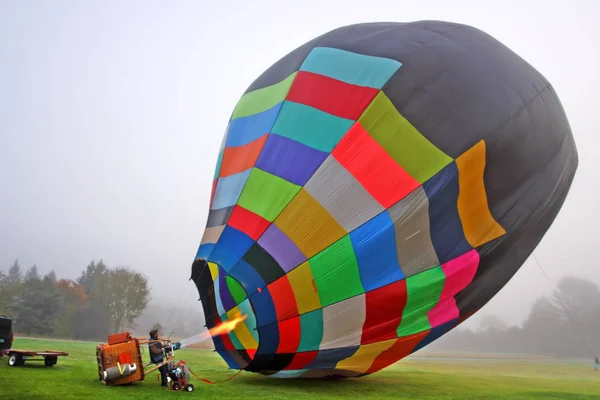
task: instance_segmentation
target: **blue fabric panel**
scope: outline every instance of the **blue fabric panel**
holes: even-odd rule
[[[258,335],[260,339],[259,346],[256,354],[275,354],[279,345],[279,330],[277,324],[269,324],[258,328]]]
[[[221,350],[225,351],[225,347],[224,343],[219,335],[215,335],[217,336],[213,336],[212,339],[214,344],[215,350],[219,351]]]
[[[459,191],[458,174],[458,170],[454,161],[428,181],[423,184],[423,188],[429,200],[430,232],[432,243],[441,265],[473,249],[465,238],[461,221],[459,216],[457,203]]]
[[[237,305],[231,294],[228,286],[226,280],[226,275],[225,271],[219,268],[218,282],[219,290],[223,306],[226,312],[230,310]]]
[[[419,342],[417,346],[413,349],[412,354],[422,348],[436,340],[446,333],[454,327],[458,319],[454,319],[442,325],[436,327],[431,330],[428,335]]]
[[[247,295],[249,296],[257,292],[258,288],[265,288],[266,284],[258,272],[244,260],[242,258],[237,264],[229,273],[230,277],[231,276],[239,282],[246,292]]]
[[[217,310],[219,317],[225,315],[226,311],[223,304],[221,294],[220,295],[221,286],[218,281],[214,283],[214,291],[215,301]],[[221,319],[224,317],[220,317]]]
[[[256,163],[256,167],[282,178],[299,186],[303,186],[323,162],[327,158],[328,154],[304,145],[294,140],[275,134],[270,134]]]
[[[294,140],[312,148],[329,154],[349,129],[353,125],[354,121],[329,114],[325,112],[309,106],[285,100],[284,104],[275,124],[272,129],[272,133]]]
[[[301,369],[299,370],[283,370],[271,375],[266,376],[269,378],[297,378],[301,376],[304,372],[309,371],[305,369]]]
[[[200,245],[195,258],[195,259],[199,259],[201,258],[206,260],[214,249],[215,245],[214,243],[207,243]]]
[[[277,318],[273,300],[268,290],[265,289],[261,292],[257,292],[250,296],[249,298],[256,315],[257,319],[257,325],[259,328],[269,324],[273,324],[277,326],[276,322]],[[262,343],[259,345],[262,346]],[[262,341],[262,337],[260,340]]]
[[[228,351],[217,351],[218,353],[224,360],[231,369],[240,369],[240,366],[235,360],[229,353]]]
[[[253,244],[254,240],[243,232],[229,226],[226,226],[208,261],[214,262],[220,266],[226,271],[229,272],[233,267],[243,256]]]
[[[271,108],[260,113],[238,118],[231,120],[228,129],[226,143],[226,147],[241,146],[249,143],[270,132],[273,125],[282,106],[283,102],[280,102]]]
[[[215,194],[211,208],[213,210],[221,209],[232,206],[236,204],[252,170],[252,168],[247,169],[247,170],[219,179],[216,189]]]
[[[350,237],[358,263],[361,280],[362,284],[366,291],[370,291],[405,278],[404,274],[400,268],[396,252],[396,241],[394,227],[389,214],[385,211],[350,233]]]
[[[306,58],[300,69],[300,70],[307,71],[323,75],[351,84],[381,89],[384,85],[402,65],[400,62],[391,59],[359,54],[339,49],[324,47],[315,47]]]
[[[331,349],[320,350],[314,360],[304,368],[308,369],[334,369],[338,362],[351,356],[358,350],[359,346]]]

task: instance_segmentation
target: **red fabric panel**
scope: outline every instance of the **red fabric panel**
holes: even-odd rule
[[[279,331],[279,345],[276,353],[295,353],[298,348],[300,341],[301,330],[300,319],[297,315],[296,317],[282,321],[278,323]]]
[[[269,226],[270,222],[258,215],[236,204],[227,224],[230,226],[243,232],[256,241]]]
[[[397,329],[401,321],[403,311],[407,301],[406,280],[401,280],[374,290],[365,293],[366,311],[366,317],[360,344],[364,344],[393,339],[397,338]]]
[[[299,315],[295,296],[287,276],[286,274],[267,286],[269,292],[273,300],[276,312],[277,320],[280,321]]]
[[[374,361],[366,373],[369,374],[376,372],[396,362],[409,355],[420,341],[426,337],[429,333],[429,330],[420,333],[400,338],[388,349],[382,352]]]
[[[421,185],[412,177],[375,141],[357,121],[350,129],[331,154],[335,157],[337,161],[349,171],[382,206],[388,208],[403,198],[415,189]]]
[[[213,182],[211,194],[209,207],[210,207],[211,209],[212,205],[216,191],[217,184],[218,182],[218,178],[213,181]]]
[[[266,140],[269,134],[265,134],[259,138],[242,146],[232,147],[225,147],[219,176],[222,177],[229,176],[252,168],[255,164]]]
[[[247,349],[245,350],[248,355],[249,356],[251,360],[255,358],[254,357],[257,351],[257,349]]]
[[[311,351],[305,352],[296,353],[292,361],[284,370],[294,370],[303,368],[309,364],[317,357],[318,351]]]
[[[353,120],[357,120],[366,108],[378,93],[378,89],[349,84],[326,76],[304,71],[299,71],[296,76],[288,93],[286,99],[290,101],[307,105],[336,116]]]

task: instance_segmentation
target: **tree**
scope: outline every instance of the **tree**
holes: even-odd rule
[[[79,317],[85,319],[87,326],[94,326],[94,329],[80,329],[79,334],[87,334],[94,331],[94,337],[105,332],[117,332],[126,327],[133,327],[135,320],[145,309],[149,300],[150,290],[146,279],[142,274],[126,268],[121,267],[114,269],[109,269],[101,260],[98,264],[93,260],[77,280],[87,294],[89,299],[88,304],[87,314],[80,314]]]
[[[17,283],[21,282],[22,276],[22,272],[17,259],[14,263],[11,267],[8,272],[8,281],[11,283]]]
[[[83,290],[82,286],[71,280],[61,279],[56,283],[60,296],[60,311],[54,328],[53,336],[64,338],[74,338],[77,330],[78,321],[76,317],[78,313],[87,307],[88,303],[88,299],[86,294]]]
[[[107,307],[111,324],[111,331],[118,332],[125,327],[134,327],[134,323],[137,318],[145,309],[149,300],[150,291],[147,280],[141,273],[133,271],[123,267],[119,267],[109,272],[107,292]]]
[[[17,259],[9,269],[7,274],[2,273],[0,280],[0,314],[11,316],[16,312],[15,308],[18,302],[19,293],[21,289],[22,279],[22,272]]]
[[[49,336],[53,333],[56,325],[58,315],[61,311],[60,302],[60,293],[56,285],[56,278],[53,272],[41,278],[40,277],[36,266],[34,265],[27,271],[18,297],[18,301],[15,306],[15,324],[21,333]]]
[[[89,294],[93,291],[94,287],[98,287],[100,283],[99,281],[103,280],[106,276],[108,272],[108,269],[102,260],[99,261],[97,265],[93,259],[87,266],[85,271],[82,272],[81,276],[77,279],[77,283],[82,286],[84,292]]]

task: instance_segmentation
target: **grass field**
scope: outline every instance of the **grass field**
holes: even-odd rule
[[[323,399],[446,399],[558,399],[562,400],[581,399],[600,399],[600,371],[594,373],[591,363],[527,360],[485,359],[471,360],[446,358],[406,359],[383,371],[367,377],[340,381],[278,380],[246,372],[225,383],[209,385],[192,378],[196,389],[193,393],[169,392],[160,386],[154,372],[143,381],[126,387],[105,387],[98,381],[94,343],[21,339],[16,339],[13,348],[24,350],[56,350],[69,352],[69,356],[59,358],[58,364],[50,368],[39,362],[32,362],[21,367],[8,367],[6,357],[0,359],[0,399],[110,399],[114,398],[135,399],[172,398],[233,399],[290,399],[299,400],[312,398]],[[202,350],[181,350],[176,353],[177,359],[184,359],[192,370],[202,377],[217,381],[232,375],[236,371],[228,371],[225,363],[214,352]]]

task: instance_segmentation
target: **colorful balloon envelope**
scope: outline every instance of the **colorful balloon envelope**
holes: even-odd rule
[[[233,331],[213,337],[216,350],[232,369],[243,369],[277,377],[354,377],[375,373],[433,342],[480,309],[507,283],[532,252],[555,219],[567,195],[578,164],[577,150],[565,113],[550,83],[533,67],[501,43],[478,29],[454,23],[426,21],[409,23],[367,23],[343,27],[324,34],[292,51],[259,76],[241,97],[230,118],[218,157],[206,227],[192,269],[192,279],[198,288],[208,328],[244,316]]]

